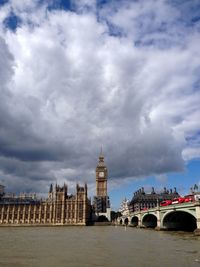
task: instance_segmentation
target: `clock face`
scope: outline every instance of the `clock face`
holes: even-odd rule
[[[104,172],[99,172],[99,177],[104,177]]]

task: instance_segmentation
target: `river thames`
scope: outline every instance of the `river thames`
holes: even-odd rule
[[[191,233],[168,232],[131,228],[109,226],[73,227],[6,227],[0,228],[0,267],[65,267],[146,267],[169,267],[173,266],[180,267],[200,266],[200,236],[195,236]]]

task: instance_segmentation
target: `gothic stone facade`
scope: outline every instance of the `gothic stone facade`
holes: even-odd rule
[[[67,191],[67,187],[64,183],[63,187],[56,185],[54,189],[52,185],[51,185],[48,198],[45,200],[39,200],[33,197],[20,197],[10,196],[5,194],[0,196],[0,226],[9,225],[86,225],[90,218],[90,210],[91,204],[87,197],[87,184],[83,187],[76,185],[76,195],[68,195]]]

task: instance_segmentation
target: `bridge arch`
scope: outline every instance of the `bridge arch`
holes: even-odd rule
[[[138,227],[139,221],[139,220],[137,216],[133,216],[131,219],[131,222],[130,222],[132,226],[136,227],[137,225]]]
[[[129,219],[126,217],[124,220],[124,224],[127,225],[129,224]]]
[[[142,225],[147,228],[155,228],[157,225],[157,217],[155,215],[151,214],[145,214],[142,219]]]
[[[194,231],[197,227],[197,221],[195,217],[192,213],[186,211],[176,210],[177,211],[172,211],[165,214],[163,218],[161,223],[162,227],[168,230],[172,230],[189,231]]]

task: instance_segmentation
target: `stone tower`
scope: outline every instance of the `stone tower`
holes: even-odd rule
[[[108,171],[106,165],[104,161],[104,157],[101,151],[96,169],[96,195],[94,198],[93,206],[94,206],[95,213],[97,220],[99,216],[103,216],[107,218],[110,222],[110,204],[109,197],[107,193],[107,183]]]
[[[107,168],[104,161],[104,157],[102,153],[102,151],[99,157],[99,160],[98,164],[96,168],[96,196],[99,197],[107,197]]]

